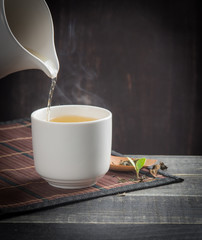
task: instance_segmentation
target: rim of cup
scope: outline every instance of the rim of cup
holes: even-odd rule
[[[47,118],[47,113],[48,109],[47,107],[41,108],[36,110],[31,113],[31,119],[34,120],[41,122],[43,122],[49,124],[53,124],[62,125],[69,124],[67,125],[74,124],[89,124],[106,120],[112,118],[112,113],[108,109],[101,107],[90,105],[78,105],[74,104],[76,105],[60,105],[52,106],[50,107],[50,111],[55,109],[64,108],[74,108],[91,109],[97,110],[97,114],[98,116],[98,111],[102,111],[103,116],[97,118],[97,119],[89,121],[77,122],[56,122],[48,121]],[[89,116],[84,114],[80,114],[80,116],[82,116],[96,118],[96,116],[92,115]],[[63,116],[68,114],[66,111],[65,113],[56,115],[55,117]],[[70,114],[68,115],[76,115],[80,113],[78,113]]]

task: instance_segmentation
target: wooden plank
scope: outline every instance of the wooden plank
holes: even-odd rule
[[[173,196],[178,197],[176,196],[183,197],[189,197],[187,196],[194,197],[198,197],[202,196],[202,190],[201,186],[202,180],[202,176],[184,175],[181,176],[184,180],[184,181],[178,184],[174,184],[166,185],[154,188],[147,189],[139,191],[135,191],[127,193],[127,195],[136,196],[143,196],[141,195],[148,196]]]
[[[195,197],[187,196],[143,196],[127,195],[123,197],[117,195],[115,196],[105,197],[88,201],[82,202],[61,207],[37,212],[3,220],[0,222],[15,223],[87,223],[106,223],[129,224],[202,224],[202,216],[201,212],[202,206],[202,196],[193,196]]]
[[[158,240],[187,240],[197,240],[201,239],[202,233],[202,225],[155,225],[157,224],[149,225],[134,225],[128,224],[124,225],[112,224],[97,224],[99,225],[91,224],[27,224],[0,224],[0,235],[1,239],[8,240],[17,240],[15,239],[25,240],[29,239],[36,240],[56,240],[60,239],[83,240],[106,240],[104,239],[112,240],[116,240],[123,239],[132,240],[136,239],[141,240],[149,240],[153,239]]]

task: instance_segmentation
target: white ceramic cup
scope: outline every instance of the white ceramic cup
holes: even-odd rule
[[[88,187],[94,185],[97,181],[99,179],[105,175],[109,169],[110,163],[112,132],[112,116],[111,112],[103,108],[85,105],[63,105],[51,107],[51,119],[57,117],[67,115],[75,115],[96,118],[94,121],[82,122],[76,122],[72,123],[68,122],[53,122],[47,121],[47,108],[40,109],[35,111],[31,114],[33,151],[34,157],[35,168],[39,175],[49,183],[50,185],[61,188],[72,189]]]

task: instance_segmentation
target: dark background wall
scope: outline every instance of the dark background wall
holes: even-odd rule
[[[60,63],[60,71],[58,77],[58,84],[54,94],[53,105],[60,104],[90,104],[105,107],[111,110],[113,114],[113,149],[125,153],[148,154],[202,154],[202,128],[201,124],[202,120],[201,71],[201,39],[200,35],[201,29],[201,12],[198,0],[169,0],[163,1],[159,0],[109,1],[88,0],[84,1],[70,0],[47,0],[53,18],[55,29],[55,43]],[[29,70],[12,74],[0,80],[1,84],[0,91],[0,121],[4,121],[18,118],[29,117],[33,110],[46,106],[50,81],[44,73],[38,70]]]

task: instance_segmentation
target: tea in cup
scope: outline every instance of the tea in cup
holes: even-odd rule
[[[33,149],[35,168],[39,175],[49,183],[50,185],[61,188],[72,189],[88,187],[93,185],[109,171],[111,151],[112,131],[112,115],[110,111],[106,109],[98,107],[86,105],[62,105],[60,106],[55,106],[50,108],[50,121],[47,121],[47,108],[44,108],[34,111],[31,116],[32,128],[32,135]]]

